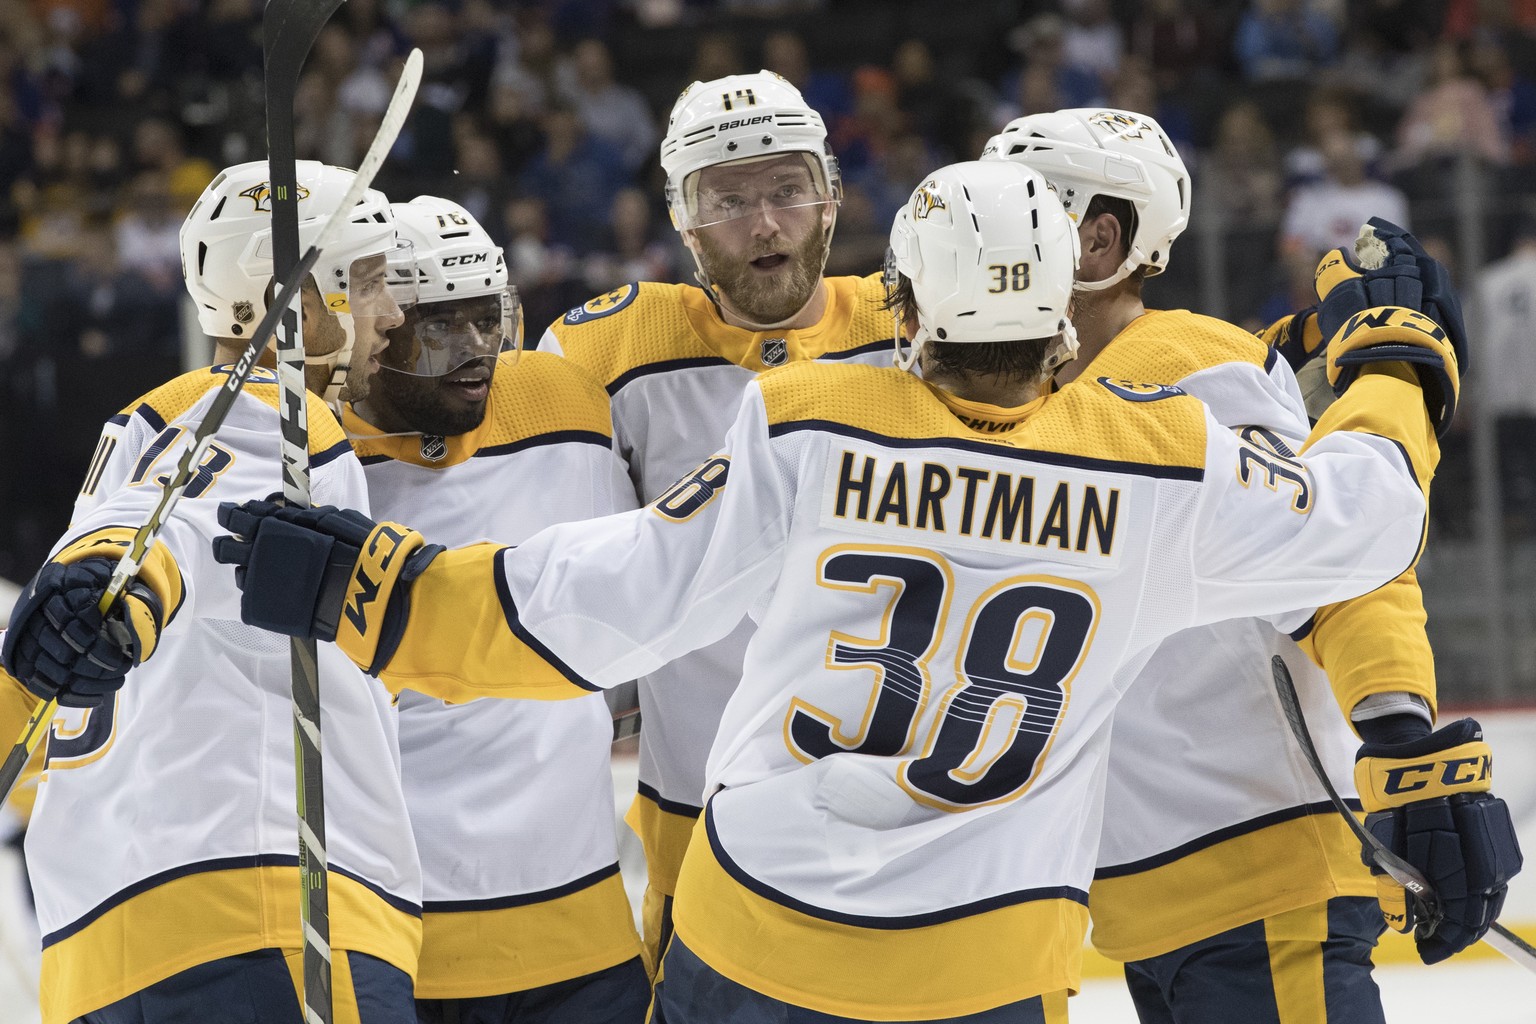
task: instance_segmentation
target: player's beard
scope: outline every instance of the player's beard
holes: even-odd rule
[[[780,251],[769,246],[743,257],[727,255],[711,243],[706,231],[697,234],[699,261],[710,282],[722,293],[732,310],[743,318],[759,324],[776,324],[790,319],[809,302],[820,280],[826,257],[827,241],[825,231],[812,230],[804,241],[787,253],[788,271],[771,276],[762,275],[749,265],[750,259]]]
[[[386,407],[392,411],[395,419],[424,435],[451,437],[474,430],[483,422],[488,404],[486,400],[469,406],[463,403],[451,404],[442,390],[450,374],[439,377],[425,377],[384,367],[369,380],[371,405]]]

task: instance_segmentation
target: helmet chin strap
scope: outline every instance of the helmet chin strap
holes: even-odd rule
[[[1061,328],[1056,338],[1047,349],[1043,361],[1044,371],[1047,376],[1053,375],[1056,369],[1062,365],[1075,359],[1079,349],[1079,341],[1075,326],[1070,319],[1063,318]]]
[[[1126,260],[1108,277],[1101,280],[1088,282],[1079,280],[1074,282],[1073,290],[1077,292],[1094,292],[1106,290],[1125,280],[1138,268],[1147,262],[1145,255],[1138,247],[1132,246]]]
[[[306,357],[306,364],[324,367],[328,375],[328,380],[321,398],[339,417],[343,403],[340,394],[350,370],[356,334],[353,316],[348,313],[335,313],[343,332],[344,342],[338,349],[324,355]]]

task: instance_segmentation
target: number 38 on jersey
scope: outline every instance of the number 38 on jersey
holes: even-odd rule
[[[996,582],[964,609],[952,607],[956,589],[953,569],[942,555],[925,549],[878,545],[838,545],[823,553],[817,567],[820,586],[869,596],[870,613],[881,616],[877,636],[863,637],[832,631],[826,663],[831,670],[873,672],[875,681],[861,715],[843,718],[796,698],[785,719],[785,738],[793,754],[805,763],[840,751],[903,758],[897,781],[917,802],[945,810],[959,810],[1012,800],[1023,794],[1038,774],[1068,705],[1071,684],[1089,650],[1100,613],[1094,591],[1080,583],[1047,575],[1023,575]],[[945,645],[949,629],[957,646],[952,678],[945,678],[931,662]]]

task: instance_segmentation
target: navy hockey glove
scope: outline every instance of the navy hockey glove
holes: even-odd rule
[[[1364,226],[1353,247],[1334,249],[1322,257],[1315,274],[1315,289],[1320,301],[1316,314],[1318,335],[1326,341],[1326,378],[1335,394],[1342,394],[1365,367],[1378,362],[1406,362],[1416,371],[1430,418],[1438,435],[1446,433],[1454,415],[1466,352],[1466,335],[1459,302],[1444,267],[1427,254],[1414,237],[1392,223],[1374,218]],[[1298,380],[1315,378],[1306,367],[1298,371]]]
[[[215,560],[236,566],[236,583],[242,590],[241,615],[246,624],[289,635],[333,641],[372,675],[382,670],[398,645],[408,619],[410,584],[444,548],[427,544],[421,534],[394,523],[377,523],[359,512],[332,507],[296,508],[271,501],[253,501],[242,504],[221,503],[218,522],[236,535],[214,539]]]
[[[1367,816],[1365,825],[1382,844],[1417,868],[1437,891],[1443,919],[1427,934],[1422,921],[1414,937],[1420,957],[1426,965],[1444,960],[1479,940],[1498,916],[1510,881],[1522,867],[1522,856],[1507,805],[1491,794],[1491,754],[1476,720],[1462,719],[1429,734],[1427,724],[1414,716],[1392,716],[1356,724],[1365,740],[1356,757],[1355,780]],[[1373,866],[1384,916],[1390,927],[1405,932],[1416,927],[1415,910],[1403,889]]]
[[[1380,218],[1371,218],[1361,229],[1352,249],[1337,249],[1323,257],[1315,273],[1315,286],[1321,304],[1316,308],[1318,332],[1322,339],[1332,338],[1351,317],[1365,310],[1385,306],[1405,307],[1424,314],[1443,329],[1454,352],[1460,373],[1466,373],[1470,364],[1461,305],[1446,268],[1427,253],[1417,239],[1406,230]]]
[[[164,620],[164,604],[147,583],[135,578],[104,615],[98,608],[117,563],[114,558],[90,557],[71,563],[48,561],[26,587],[13,611],[1,653],[6,669],[33,694],[68,707],[96,708],[123,686],[128,671],[153,654]]]

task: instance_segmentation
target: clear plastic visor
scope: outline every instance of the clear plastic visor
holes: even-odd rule
[[[682,194],[674,204],[679,228],[695,230],[755,216],[812,218],[829,204],[836,204],[841,199],[827,181],[820,162],[813,154],[802,152],[754,158],[706,167],[691,173],[684,179]]]
[[[408,310],[401,325],[388,331],[389,347],[380,357],[381,366],[395,371],[423,377],[443,376],[479,359],[495,359],[503,350],[516,348],[521,318],[519,299],[515,288],[509,287],[498,293],[474,297],[418,304]]]
[[[416,304],[415,264],[412,246],[407,242],[400,242],[387,252],[355,258],[349,265],[344,279],[319,281],[326,307],[331,313],[388,319],[399,318],[403,312]],[[400,274],[406,268],[410,268],[406,274]]]

